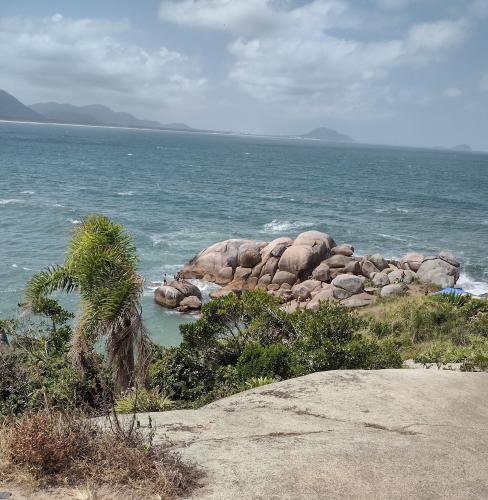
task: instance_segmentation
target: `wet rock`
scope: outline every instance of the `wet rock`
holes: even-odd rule
[[[199,297],[195,296],[188,296],[190,297],[185,297],[180,303],[178,308],[181,312],[185,312],[193,310],[198,310],[202,307],[202,303]]]
[[[185,297],[180,291],[173,287],[168,285],[164,285],[157,288],[154,292],[154,299],[156,303],[164,307],[171,308],[176,308]]]

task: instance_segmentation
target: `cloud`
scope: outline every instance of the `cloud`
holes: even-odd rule
[[[290,0],[248,0],[242,3],[231,0],[183,0],[179,1],[163,1],[160,10],[160,19],[180,25],[225,31],[233,37],[227,48],[234,61],[228,75],[228,83],[262,101],[286,101],[289,105],[304,109],[312,109],[316,112],[343,114],[372,109],[379,100],[387,104],[399,98],[388,80],[389,75],[397,68],[429,64],[441,60],[449,49],[461,43],[467,35],[468,21],[443,19],[431,22],[413,24],[396,37],[368,36],[354,36],[346,27],[357,26],[355,20],[361,13],[352,2],[331,0],[313,0],[307,3],[297,3]],[[387,0],[382,2],[385,8],[402,7],[417,0]]]
[[[131,29],[126,22],[105,21],[96,19],[67,19],[58,13],[51,17],[40,19],[18,18],[0,18],[0,84],[14,92],[18,88],[35,88],[39,96],[49,96],[53,99],[77,100],[80,95],[87,102],[101,100],[122,105],[128,102],[157,103],[161,105],[179,100],[205,86],[206,81],[198,71],[196,63],[183,54],[164,47],[148,50],[126,41],[125,36]]]
[[[455,87],[448,87],[443,91],[442,96],[448,98],[454,98],[458,97],[462,95],[462,91],[459,88]]]

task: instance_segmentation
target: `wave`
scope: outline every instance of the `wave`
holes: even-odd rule
[[[264,224],[262,230],[259,232],[264,233],[278,233],[300,228],[311,227],[315,225],[315,223],[311,222],[297,221],[293,222],[289,221],[280,221],[274,218],[271,222]]]
[[[77,224],[81,224],[81,221],[80,220],[72,219],[68,219],[68,221],[72,224],[76,225]]]
[[[117,192],[117,195],[122,196],[134,196],[134,191],[125,191],[121,192]]]
[[[14,198],[10,199],[0,199],[0,205],[6,205],[16,203],[21,203],[22,201],[22,200]]]
[[[488,283],[480,281],[475,280],[465,273],[461,273],[460,277],[455,286],[462,288],[466,291],[474,295],[480,295],[488,293]]]
[[[27,190],[23,191],[19,194],[26,194],[30,195],[35,194],[35,191]]]

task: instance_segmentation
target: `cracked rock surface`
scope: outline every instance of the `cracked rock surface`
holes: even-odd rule
[[[184,410],[149,414],[157,427],[156,440],[169,438],[184,458],[200,465],[207,474],[202,488],[194,492],[194,498],[207,499],[451,499],[488,499],[488,374],[403,369],[374,371],[334,371],[317,373],[251,390],[213,403],[197,410]],[[143,427],[148,420],[146,415],[140,415]]]

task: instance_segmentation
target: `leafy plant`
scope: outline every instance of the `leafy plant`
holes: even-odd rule
[[[255,388],[270,384],[278,381],[278,380],[271,377],[253,377],[245,381],[245,386],[249,389]]]
[[[161,394],[158,387],[150,389],[142,388],[131,388],[117,396],[115,403],[115,410],[119,413],[152,412],[155,412],[171,410],[173,407],[173,402],[169,399]]]

